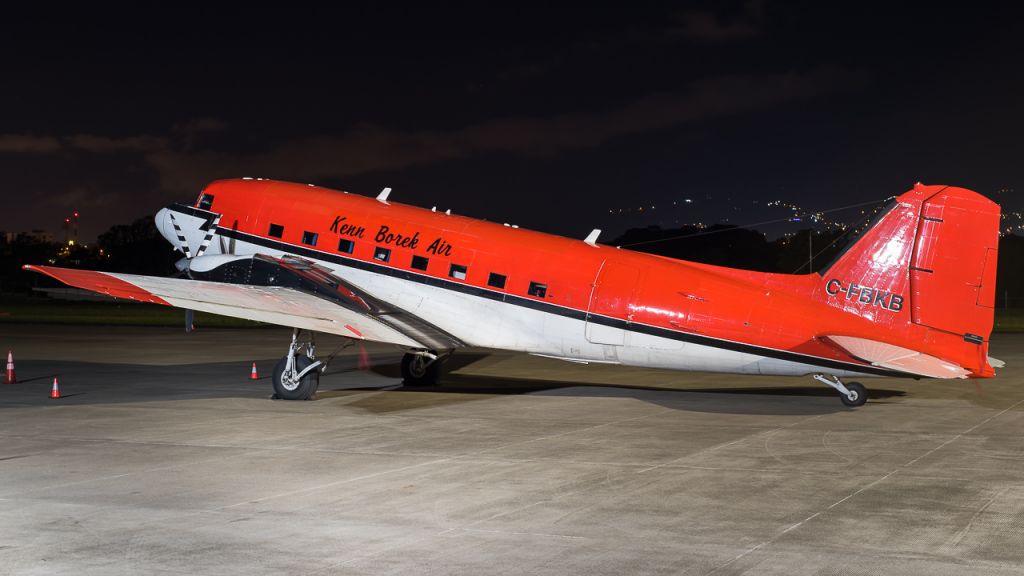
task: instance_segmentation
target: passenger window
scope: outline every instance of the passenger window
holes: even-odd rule
[[[462,265],[452,264],[450,267],[449,273],[448,275],[453,278],[461,280],[465,280],[467,273],[467,267]]]
[[[344,253],[351,254],[354,249],[354,242],[350,240],[344,239],[340,239],[338,245],[338,251]]]
[[[204,210],[210,210],[215,197],[209,194],[202,194],[199,201],[198,208]]]
[[[428,262],[428,258],[414,255],[412,258],[411,267],[414,269],[425,271],[427,270]]]
[[[538,297],[543,299],[546,295],[546,284],[542,284],[537,282],[531,282],[529,286],[528,293],[529,295]]]
[[[488,280],[488,286],[489,286],[501,289],[505,289],[506,280],[506,276],[504,275],[494,273],[490,273]]]
[[[317,233],[306,231],[303,232],[302,243],[311,246],[316,246],[318,235]]]
[[[388,262],[390,258],[391,251],[388,249],[380,247],[376,247],[374,254],[374,259],[383,262]]]
[[[271,223],[269,227],[268,235],[272,237],[282,238],[284,229],[285,228],[281,225]]]

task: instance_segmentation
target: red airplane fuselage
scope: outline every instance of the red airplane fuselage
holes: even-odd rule
[[[821,274],[791,275],[750,272],[670,259],[312,186],[248,178],[210,183],[193,207],[176,207],[180,221],[214,212],[220,216],[211,252],[288,254],[317,261],[366,290],[437,325],[469,345],[517,350],[573,360],[750,373],[795,374],[822,372],[837,374],[907,375],[856,357],[830,337],[837,336],[908,349],[958,365],[977,378],[994,374],[987,360],[987,341],[992,328],[998,207],[978,194],[960,188],[920,185],[900,196],[856,244]]]

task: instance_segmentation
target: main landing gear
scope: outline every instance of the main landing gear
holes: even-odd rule
[[[401,375],[406,386],[437,386],[440,382],[443,363],[451,353],[440,355],[432,352],[421,351],[404,354],[401,363]]]
[[[325,370],[327,365],[341,350],[354,343],[349,340],[323,361],[316,359],[315,353],[316,347],[311,331],[309,341],[299,342],[300,329],[295,328],[293,332],[287,355],[277,362],[273,372],[272,383],[274,394],[273,398],[291,400],[308,400],[313,398],[318,388],[320,373]],[[402,357],[401,372],[405,386],[438,386],[443,370],[443,364],[451,354],[450,350],[439,352],[421,350],[407,353]]]
[[[275,397],[288,400],[307,400],[313,397],[318,387],[321,361],[315,359],[315,344],[311,333],[309,342],[297,342],[300,330],[296,328],[293,332],[288,354],[278,362],[274,368],[272,382]]]
[[[814,374],[813,378],[833,388],[839,392],[840,399],[844,405],[851,408],[862,406],[867,400],[867,389],[861,384],[856,382],[852,382],[845,384],[837,377],[833,375],[818,374]]]

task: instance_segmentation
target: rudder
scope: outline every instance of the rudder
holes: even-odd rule
[[[960,335],[970,341],[988,341],[993,325],[996,270],[998,251],[998,231],[1000,214],[998,205],[978,194],[961,188],[947,187],[923,201],[910,270],[911,320],[915,323]]]

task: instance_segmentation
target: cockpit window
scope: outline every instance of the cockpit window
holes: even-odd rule
[[[200,197],[198,205],[198,208],[204,210],[211,210],[213,202],[215,197],[213,195],[204,193]]]

